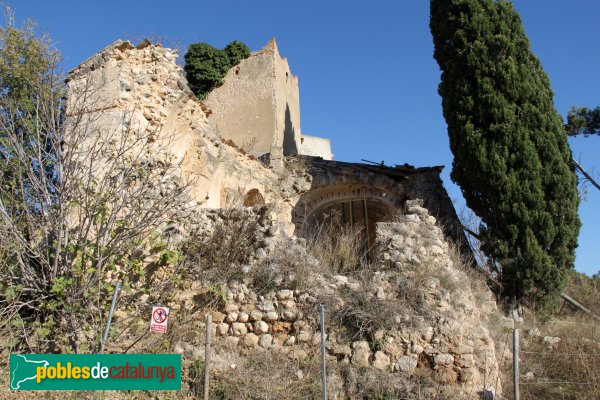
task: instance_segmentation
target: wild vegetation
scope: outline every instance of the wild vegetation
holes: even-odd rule
[[[567,116],[567,123],[565,124],[565,128],[568,135],[573,136],[582,134],[586,137],[590,135],[600,135],[600,106],[593,109],[586,107],[572,107]]]
[[[45,352],[90,352],[98,349],[99,339],[115,283],[119,280],[123,285],[122,307],[129,308],[138,292],[151,291],[158,296],[166,296],[178,280],[159,282],[154,274],[157,268],[178,263],[178,255],[169,249],[162,234],[168,223],[186,217],[181,208],[186,195],[187,182],[172,182],[171,190],[159,194],[155,182],[170,180],[176,167],[164,150],[170,146],[170,138],[153,139],[126,123],[123,131],[109,131],[94,135],[88,134],[96,116],[82,112],[94,106],[85,102],[93,88],[84,84],[65,102],[64,78],[58,71],[59,53],[51,47],[49,38],[37,37],[30,22],[20,29],[9,24],[0,30],[0,82],[2,86],[0,101],[0,304],[2,346],[10,351]],[[161,159],[148,157],[155,152],[164,154]],[[128,114],[124,113],[122,119],[128,121]]]
[[[190,45],[184,58],[185,62],[184,68],[190,89],[201,99],[205,99],[209,92],[213,89],[223,84],[223,79],[230,68],[236,65],[242,60],[250,56],[250,50],[244,43],[237,41],[232,41],[223,49],[217,49],[207,43],[195,43]]]
[[[520,361],[521,377],[521,398],[526,400],[595,399],[600,398],[600,372],[597,367],[600,357],[600,322],[565,302],[555,309],[552,315],[537,313],[533,310],[526,310],[522,333]],[[573,272],[570,276],[565,292],[577,299],[587,308],[596,313],[600,310],[600,280],[597,276],[591,278],[581,273]],[[504,387],[510,387],[511,371],[506,367]],[[503,336],[511,336],[510,331]]]

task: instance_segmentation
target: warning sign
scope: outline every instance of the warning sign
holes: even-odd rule
[[[168,316],[169,310],[167,307],[158,307],[154,306],[152,310],[152,314],[150,326],[150,331],[158,332],[161,333],[165,333],[167,329]]]

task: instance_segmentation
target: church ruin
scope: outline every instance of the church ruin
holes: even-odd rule
[[[222,85],[211,92],[205,101],[198,100],[189,89],[181,68],[176,64],[177,52],[145,41],[136,47],[127,41],[117,41],[85,61],[69,73],[69,86],[72,93],[84,87],[88,89],[83,108],[98,129],[118,129],[124,125],[122,114],[128,112],[127,127],[174,138],[169,151],[179,165],[182,175],[194,180],[193,194],[201,207],[220,208],[231,206],[237,197],[239,205],[248,206],[273,204],[280,231],[306,237],[330,212],[336,212],[345,224],[349,224],[364,232],[368,248],[375,243],[375,224],[389,220],[403,209],[408,199],[422,199],[430,214],[442,221],[448,235],[456,240],[464,238],[453,206],[440,177],[443,166],[418,168],[408,165],[391,166],[334,161],[329,139],[304,134],[301,129],[298,77],[292,74],[287,59],[280,56],[276,42],[273,38],[265,47],[230,69]],[[283,166],[295,160],[302,166],[304,178],[293,177]]]

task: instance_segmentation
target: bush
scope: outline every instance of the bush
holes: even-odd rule
[[[183,249],[189,269],[195,276],[205,279],[209,282],[218,284],[238,280],[242,277],[242,265],[249,263],[257,248],[262,244],[260,238],[259,231],[264,224],[268,216],[267,207],[260,207],[251,211],[244,208],[234,208],[223,210],[211,233],[207,236],[193,235],[183,244]]]
[[[215,48],[207,43],[195,43],[189,46],[188,51],[185,55],[185,66],[184,68],[190,88],[198,98],[205,99],[209,92],[215,88],[223,84],[223,79],[229,69],[250,55],[250,50],[244,43],[234,40],[221,50]]]

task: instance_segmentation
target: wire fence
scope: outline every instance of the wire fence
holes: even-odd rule
[[[516,361],[512,382],[505,382],[505,391],[507,395],[512,388],[514,400],[575,398],[580,399],[600,399],[600,369],[596,366],[600,365],[600,341],[595,337],[600,325],[586,322],[562,320],[555,320],[546,322],[537,327],[526,330],[527,334],[520,341],[513,356]],[[507,343],[511,333],[507,333]],[[520,372],[515,376],[515,370]]]

